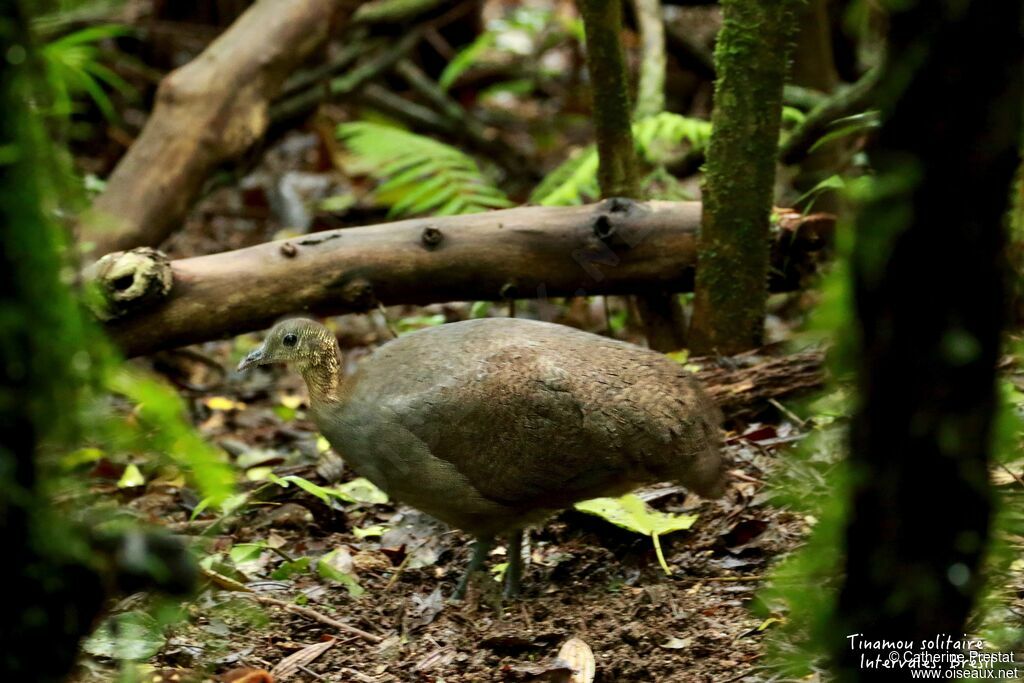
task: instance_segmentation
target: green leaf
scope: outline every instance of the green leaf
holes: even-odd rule
[[[438,85],[444,90],[448,90],[460,76],[477,63],[484,54],[494,45],[496,37],[495,32],[486,32],[481,34],[471,43],[456,54],[442,72],[438,80]]]
[[[289,475],[285,477],[279,477],[271,473],[268,475],[267,480],[284,488],[288,488],[289,484],[293,483],[303,490],[318,498],[327,505],[330,506],[332,497],[333,498],[351,502],[348,496],[336,490],[325,488],[296,475]]]
[[[364,594],[365,590],[358,582],[357,578],[339,568],[335,562],[335,558],[338,557],[339,551],[335,550],[321,557],[317,564],[316,572],[321,578],[338,583],[344,586],[352,597],[358,597]]]
[[[157,654],[167,641],[158,622],[151,616],[143,612],[134,611],[113,616],[105,620],[100,626],[83,644],[83,649],[90,654],[118,660],[140,661],[148,659]]]
[[[842,176],[834,174],[822,180],[796,200],[794,204],[798,205],[803,204],[806,200],[811,200],[804,209],[805,213],[810,211],[814,203],[821,194],[829,190],[838,191],[844,190],[847,185],[846,181]]]
[[[320,211],[339,214],[344,213],[358,202],[355,194],[345,194],[328,197],[320,201],[317,207]]]
[[[575,205],[584,203],[584,196],[595,197],[599,194],[597,183],[598,155],[596,149],[591,146],[578,153],[548,174],[534,190],[530,197],[531,203],[547,206]]]
[[[352,502],[356,502],[368,504],[386,504],[389,500],[387,494],[377,487],[371,482],[364,478],[357,478],[348,482],[337,485],[336,492]]]
[[[795,125],[801,124],[806,118],[806,114],[801,110],[791,106],[784,106],[782,110],[782,121],[784,124]]]
[[[258,558],[267,547],[267,543],[263,541],[248,543],[240,543],[233,546],[229,552],[230,559],[236,564],[252,561]]]
[[[472,304],[469,317],[472,319],[488,317],[492,306],[492,302],[486,301],[477,301]]]
[[[75,45],[83,45],[93,43],[112,38],[131,35],[135,32],[132,27],[120,24],[104,24],[85,28],[66,35],[53,41],[45,47],[49,48],[55,46],[63,48]]]
[[[136,464],[129,464],[125,469],[121,477],[117,483],[117,488],[131,488],[141,486],[145,484],[145,478]]]
[[[96,44],[103,40],[132,33],[132,29],[119,25],[104,25],[82,29],[52,41],[42,48],[41,54],[46,71],[46,76],[53,92],[54,110],[58,115],[69,115],[78,109],[73,102],[74,97],[81,94],[88,95],[108,120],[115,120],[117,113],[103,86],[111,88],[125,94],[134,92],[133,87],[115,72],[100,62],[104,53]]]
[[[84,447],[63,455],[60,461],[61,467],[66,470],[72,470],[86,464],[92,464],[102,459],[105,452],[101,449],[93,447]]]
[[[371,537],[380,537],[387,531],[387,527],[380,525],[373,525],[368,527],[362,528],[357,527],[352,530],[355,536],[360,539]]]
[[[842,118],[832,122],[829,126],[830,130],[819,138],[810,148],[808,152],[813,152],[831,141],[862,133],[879,128],[881,124],[879,113],[874,110]]]
[[[269,575],[273,580],[283,580],[288,579],[297,574],[303,573],[309,570],[311,561],[309,557],[303,557],[293,560],[284,562]]]
[[[407,316],[399,319],[395,326],[400,335],[404,333],[430,327],[438,326],[446,322],[446,317],[442,314]]]
[[[653,510],[634,494],[628,494],[620,498],[601,498],[584,501],[575,505],[577,510],[598,516],[616,525],[636,533],[651,536],[659,562],[666,574],[672,574],[662,553],[659,537],[663,534],[689,529],[697,519],[697,515],[674,515]]]
[[[186,410],[181,397],[169,387],[141,371],[122,366],[108,381],[108,388],[135,403],[134,424],[119,439],[145,442],[147,448],[166,454],[172,461],[190,474],[204,496],[213,499],[213,503],[220,503],[234,492],[235,475],[223,452],[206,442],[185,419]],[[119,445],[131,448],[131,441]]]
[[[704,148],[710,139],[711,125],[708,121],[667,112],[637,120],[633,125],[633,133],[638,153],[646,163],[657,166],[682,151],[684,143],[693,148]],[[563,205],[577,205],[597,198],[599,194],[597,179],[598,155],[594,146],[589,146],[550,172],[531,193],[530,202],[550,206]]]

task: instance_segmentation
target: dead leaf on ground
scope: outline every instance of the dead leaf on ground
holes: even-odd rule
[[[445,603],[440,586],[428,595],[416,594],[412,595],[413,608],[410,611],[410,617],[408,623],[408,629],[412,630],[432,623],[438,614],[444,609]]]
[[[279,680],[284,680],[298,672],[304,667],[311,663],[334,645],[336,641],[332,638],[328,640],[308,646],[283,659],[272,669],[271,674]]]
[[[579,638],[571,638],[562,645],[557,657],[568,663],[572,668],[574,672],[568,679],[568,683],[592,683],[595,677],[596,669],[596,662],[592,651],[588,644]]]

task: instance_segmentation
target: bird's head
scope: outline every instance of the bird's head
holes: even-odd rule
[[[273,327],[262,344],[247,355],[238,366],[239,371],[255,366],[276,363],[293,363],[301,372],[313,366],[335,365],[337,361],[336,342],[333,334],[322,325],[312,320],[300,318],[283,320]]]

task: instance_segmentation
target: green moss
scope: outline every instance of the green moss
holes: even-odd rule
[[[586,36],[587,61],[592,84],[594,121],[599,157],[598,180],[602,196],[609,197],[615,196],[640,198],[640,191],[635,149],[632,137],[631,114],[626,65],[621,44],[621,5],[619,0],[581,0],[580,7],[583,17]]]
[[[696,353],[735,353],[761,344],[763,332],[770,255],[769,224],[788,50],[798,1],[723,0],[723,24],[715,55],[717,74],[712,134],[707,154],[702,229],[696,287],[692,344]]]

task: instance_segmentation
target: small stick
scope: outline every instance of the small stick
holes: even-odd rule
[[[732,577],[681,577],[695,582],[753,582],[765,580],[767,577],[763,575],[738,576]]]
[[[390,333],[393,340],[399,336],[388,317],[386,309],[381,301],[377,301],[377,308],[387,329]]]
[[[1020,475],[1017,474],[1004,464],[1000,462],[1000,467],[1006,471],[1018,484],[1024,487],[1024,479],[1022,479]]]
[[[413,548],[406,551],[406,554],[402,561],[395,571],[383,590],[386,593],[391,589],[396,582],[411,558],[412,554],[426,543],[426,540],[423,540]]]
[[[746,482],[756,484],[763,484],[763,481],[747,474],[741,470],[737,469],[733,469],[728,472],[734,478]]]
[[[795,422],[801,427],[806,427],[806,421],[798,416],[775,399],[770,397],[767,402],[770,404]]]
[[[313,671],[306,666],[300,665],[298,669],[310,675],[319,680],[329,680],[325,676]]]
[[[383,641],[381,637],[336,620],[312,609],[267,596],[252,594],[249,596],[261,603],[273,605],[307,618],[324,624],[359,637],[373,643],[379,643]]]

